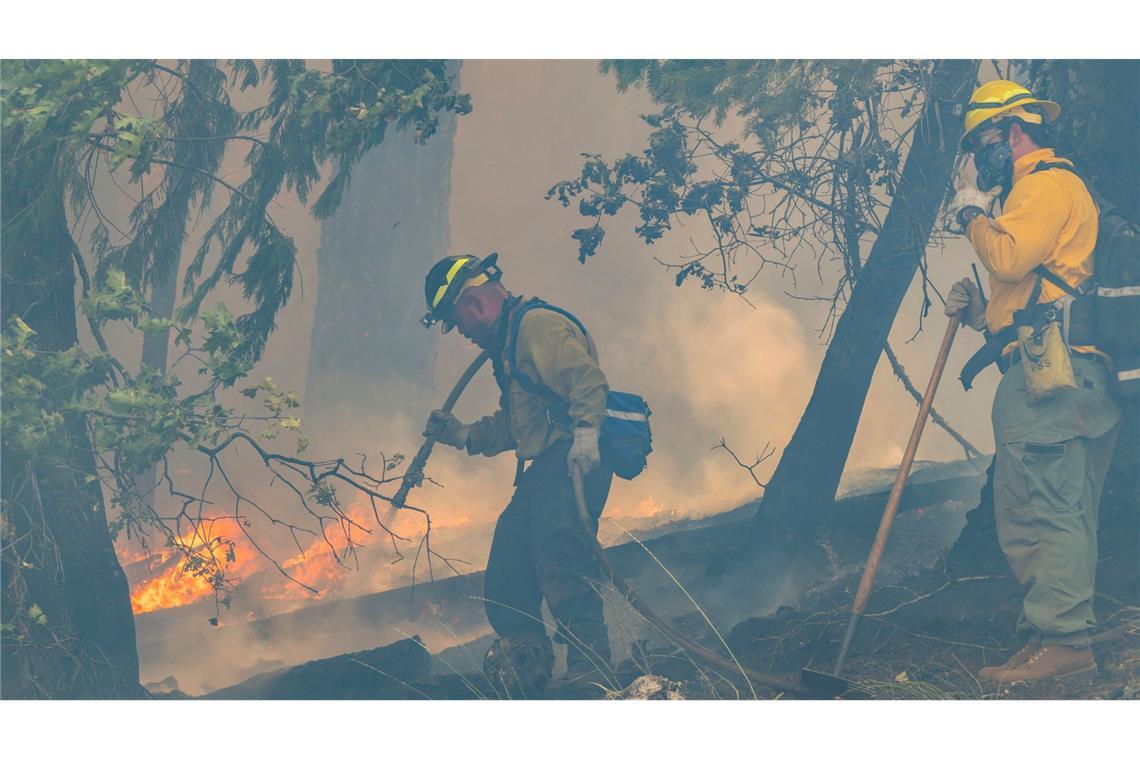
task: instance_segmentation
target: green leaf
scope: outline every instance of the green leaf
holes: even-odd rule
[[[128,320],[136,322],[147,306],[139,296],[128,284],[124,272],[113,267],[106,272],[102,281],[83,301],[83,310],[94,320],[100,323],[112,320]]]
[[[173,320],[166,318],[151,318],[140,321],[138,326],[145,334],[160,334],[168,331],[173,325]]]
[[[33,603],[28,609],[28,617],[34,622],[42,626],[46,626],[48,621],[47,617],[37,603]]]

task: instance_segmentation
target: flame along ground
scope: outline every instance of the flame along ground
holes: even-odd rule
[[[307,537],[309,542],[291,556],[287,550],[267,549],[280,571],[245,534],[248,530],[261,547],[266,545],[257,525],[247,525],[244,531],[233,515],[211,515],[199,531],[189,530],[176,539],[176,544],[147,552],[134,542],[116,541],[115,549],[131,586],[131,609],[136,614],[166,610],[213,598],[218,592],[218,579],[200,563],[188,562],[179,545],[201,556],[213,555],[229,583],[243,587],[243,592],[265,600],[297,600],[338,597],[354,571],[364,570],[366,563],[389,563],[392,557],[381,559],[375,552],[357,562],[356,550],[384,549],[392,545],[387,532],[377,526],[372,508],[365,502],[354,502],[345,511],[348,520],[326,521],[324,536]],[[423,535],[423,517],[417,514],[399,513],[389,525],[408,541],[401,542],[401,551],[413,551]],[[470,522],[462,519],[433,524],[433,529]],[[352,593],[366,593],[369,589],[352,588]]]
[[[218,515],[188,530],[161,549],[148,554],[136,544],[118,542],[115,548],[131,582],[131,604],[135,614],[190,604],[213,595],[216,589],[217,577],[206,563],[187,560],[186,551],[205,560],[212,556],[228,577],[246,571],[251,562],[249,550],[253,548],[244,536],[235,519]]]
[[[390,541],[386,533],[377,527],[369,505],[355,502],[347,511],[349,521],[326,523],[325,537],[314,536],[302,550],[291,556],[284,552],[272,555],[291,578],[285,577],[251,542],[232,515],[218,515],[198,532],[190,529],[176,539],[178,544],[202,552],[211,550],[229,581],[247,585],[259,599],[270,601],[310,600],[316,597],[306,586],[317,590],[320,598],[334,598],[344,591],[351,574],[358,569],[350,545],[360,548],[382,547]],[[136,542],[118,541],[115,549],[130,581],[132,609],[135,615],[188,605],[213,598],[216,592],[214,576],[188,565],[182,552],[170,545],[147,553]],[[603,521],[602,536],[605,543],[627,540],[623,526],[645,528],[644,522],[666,522],[677,515],[651,496],[630,507],[613,509]],[[423,533],[417,515],[400,515],[395,526],[398,533],[416,542]],[[467,520],[449,521],[445,524],[434,523],[435,529],[467,527]],[[376,555],[361,559],[360,570],[366,562],[382,562]]]
[[[305,599],[314,596],[305,585],[323,594],[334,593],[342,585],[345,574],[353,565],[350,547],[365,545],[376,540],[378,532],[371,515],[365,508],[355,505],[348,510],[348,519],[325,524],[325,535],[312,537],[302,551],[277,561],[293,581],[281,574],[257,548],[233,516],[214,515],[209,522],[178,537],[173,544],[148,554],[136,544],[116,543],[117,552],[131,582],[132,610],[137,614],[187,605],[212,597],[219,589],[219,578],[203,564],[187,560],[183,547],[203,557],[213,556],[229,582],[239,584],[250,577],[271,571],[270,580],[258,583],[258,596],[264,599]]]

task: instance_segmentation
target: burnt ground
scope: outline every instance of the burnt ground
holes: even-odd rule
[[[982,478],[937,479],[909,491],[843,675],[862,688],[850,697],[886,699],[1134,699],[1140,696],[1140,575],[1127,535],[1122,543],[1104,535],[1095,609],[1100,623],[1094,649],[1100,669],[1098,676],[996,689],[973,678],[980,667],[1001,662],[1020,645],[1013,631],[1023,592],[1009,575],[988,525],[984,487],[981,507],[975,509]],[[841,500],[821,548],[796,547],[797,580],[791,583],[779,561],[752,568],[750,577],[725,576],[720,560],[747,539],[747,509],[701,524],[610,549],[620,573],[656,608],[701,645],[723,655],[726,651],[705,620],[706,613],[723,633],[730,653],[748,667],[795,677],[803,666],[829,673],[845,629],[854,592],[886,494],[873,490]],[[604,687],[559,688],[557,680],[540,693],[518,694],[490,685],[479,671],[488,636],[431,655],[424,643],[408,637],[392,644],[278,668],[204,696],[216,699],[615,699],[640,676],[653,675],[674,695],[689,699],[794,698],[757,686],[754,691],[735,674],[696,666],[681,650],[642,624],[625,643],[616,678]],[[649,556],[651,550],[702,606],[699,612],[678,594]],[[624,602],[611,599],[606,608],[612,639],[620,635]],[[460,598],[470,605],[474,576],[462,576]],[[779,608],[761,603],[787,597]],[[749,604],[762,614],[746,614]]]
[[[861,699],[1137,699],[1140,695],[1140,610],[1100,596],[1101,630],[1093,646],[1100,669],[1096,676],[998,688],[977,681],[973,674],[983,666],[1003,661],[1020,644],[1012,633],[1021,593],[1010,578],[980,576],[955,581],[933,571],[874,593],[843,674],[863,690],[846,696]],[[478,658],[490,641],[488,636],[433,658],[419,640],[406,639],[385,647],[328,658],[256,676],[203,697],[213,699],[621,699],[621,691],[645,674],[662,677],[676,694],[686,699],[736,699],[753,697],[747,685],[731,672],[717,672],[696,665],[676,647],[642,642],[620,666],[615,680],[601,688],[590,685],[573,689],[559,688],[557,680],[541,692],[527,694],[493,686],[478,672]],[[848,604],[858,576],[852,576],[820,593],[815,611],[803,612],[784,607],[771,617],[745,619],[725,638],[733,654],[747,667],[794,676],[802,666],[829,672],[848,620]],[[755,686],[756,698],[795,698]],[[714,636],[692,634],[711,650],[720,649]],[[689,616],[677,622],[695,628],[698,622]]]
[[[932,572],[874,593],[856,636],[843,674],[878,699],[1131,699],[1140,697],[1140,609],[1100,596],[1097,605],[1101,626],[1094,648],[1100,671],[1097,676],[999,688],[974,678],[979,668],[1002,662],[1022,644],[1013,632],[1021,600],[1021,590],[1011,578],[980,576],[956,580],[940,573]],[[830,673],[849,618],[849,604],[858,576],[827,596],[826,607],[807,614],[787,609],[772,618],[753,618],[736,625],[727,641],[745,665],[790,673],[800,665]]]

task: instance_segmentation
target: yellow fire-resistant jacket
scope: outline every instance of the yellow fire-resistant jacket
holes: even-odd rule
[[[491,456],[515,448],[518,459],[533,459],[558,441],[572,437],[572,431],[560,422],[559,407],[568,409],[571,427],[583,420],[599,430],[604,417],[608,383],[599,365],[595,344],[570,319],[550,309],[534,308],[524,314],[520,323],[514,357],[506,356],[507,346],[502,347],[496,372],[500,387],[507,389],[500,394],[500,410],[473,423],[470,427],[467,442],[467,453]],[[526,390],[510,375],[512,358],[530,381],[554,392],[563,402],[557,402]],[[526,303],[521,299],[503,318],[508,326],[513,314]]]
[[[1013,324],[1013,312],[1026,306],[1037,279],[1033,269],[1041,263],[1075,288],[1093,274],[1093,250],[1097,240],[1098,211],[1085,185],[1076,174],[1060,168],[1032,173],[1039,162],[1071,162],[1057,157],[1051,148],[1042,148],[1018,158],[1013,164],[1013,185],[1000,215],[994,219],[981,215],[974,217],[967,229],[967,235],[989,275],[991,295],[986,312],[986,320],[991,333]],[[1063,290],[1045,280],[1037,302],[1052,302],[1064,295]],[[1077,345],[1076,350],[1092,350]]]

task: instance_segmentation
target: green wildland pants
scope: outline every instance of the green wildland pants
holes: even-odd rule
[[[999,543],[1017,580],[1027,590],[1016,630],[1047,643],[1087,647],[1096,624],[1092,608],[1097,560],[1097,534],[1099,502],[1122,416],[1113,395],[1111,376],[1102,360],[1075,357],[1072,364],[1078,388],[1060,391],[1044,401],[1029,403],[1023,369],[1018,363],[1009,368],[998,385],[992,412],[996,447],[994,481],[994,509]]]

